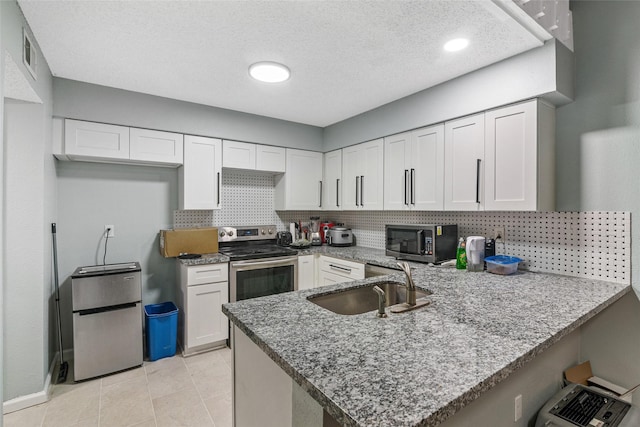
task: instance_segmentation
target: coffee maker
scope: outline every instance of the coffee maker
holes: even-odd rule
[[[310,232],[310,239],[311,245],[318,246],[322,245],[322,238],[320,230],[320,223],[319,221],[320,217],[310,217],[310,226],[309,224]]]

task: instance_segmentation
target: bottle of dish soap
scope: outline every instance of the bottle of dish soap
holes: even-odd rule
[[[457,249],[456,258],[456,268],[459,269],[466,269],[467,265],[466,246],[464,238],[460,237],[459,242]]]

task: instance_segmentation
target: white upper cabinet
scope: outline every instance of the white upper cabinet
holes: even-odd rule
[[[183,134],[136,128],[130,128],[130,145],[129,156],[130,160],[135,160],[145,162],[151,162],[173,164],[179,165],[183,163]]]
[[[384,167],[384,208],[388,210],[443,210],[444,154],[444,125],[441,124],[392,136],[385,138]]]
[[[256,153],[255,144],[232,141],[224,140],[223,143],[223,167],[229,168],[246,169],[251,169],[255,170],[256,166]]]
[[[223,140],[223,167],[228,168],[265,171],[269,172],[280,173],[285,172],[285,149],[281,147],[277,147],[257,144]]]
[[[64,131],[61,127],[61,119],[54,118],[54,148],[53,153],[61,160],[79,160],[116,163],[144,164],[162,166],[180,166],[183,161],[183,135],[175,133],[136,128],[107,124],[81,121],[69,119],[64,119]],[[64,144],[57,142],[55,138],[61,138]]]
[[[64,129],[64,154],[71,158],[78,157],[91,157],[107,159],[129,159],[129,153],[130,139],[128,127],[98,123],[81,121],[66,119]]]
[[[279,210],[317,210],[321,208],[322,177],[323,167],[323,154],[318,152],[294,149],[286,149],[286,172],[275,177],[276,188],[275,189],[275,208]]]
[[[286,167],[285,148],[258,144],[256,147],[256,170],[280,173],[284,173]]]
[[[445,123],[444,201],[444,210],[474,211],[484,210],[483,198],[484,186],[484,113],[483,113]]]
[[[555,112],[554,108],[540,101],[533,100],[526,102],[490,111],[485,113],[485,210],[553,210],[555,205],[554,182],[555,169],[554,154],[554,146]]]
[[[342,189],[342,150],[336,150],[324,154],[323,191],[322,202],[322,208],[325,210],[338,210],[342,209],[341,203]]]
[[[374,140],[342,149],[342,185],[343,195],[342,199],[343,209],[381,210],[384,206],[383,195],[384,180],[383,176],[384,160],[384,144],[383,139]]]
[[[198,210],[221,209],[222,154],[222,141],[218,139],[187,135],[184,138],[184,165],[179,170],[180,210],[193,209]]]

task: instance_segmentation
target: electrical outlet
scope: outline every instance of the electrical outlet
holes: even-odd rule
[[[109,230],[108,235],[109,238],[115,237],[115,229],[114,225],[106,225],[104,226],[105,234],[107,230]]]
[[[520,420],[522,416],[522,395],[517,395],[514,400],[514,412],[515,410],[514,418],[514,422],[516,422]]]
[[[496,241],[500,240],[501,241],[506,241],[506,237],[505,228],[503,227],[495,227],[493,231],[493,237]]]

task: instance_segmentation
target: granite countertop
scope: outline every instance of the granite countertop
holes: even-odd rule
[[[433,292],[430,305],[425,308],[380,319],[372,312],[350,316],[335,314],[308,301],[307,297],[366,285],[386,278],[381,277],[247,300],[223,305],[223,312],[237,326],[341,424],[352,426],[378,425],[393,426],[434,426],[439,424],[628,292],[630,285],[563,276],[526,272],[505,276],[434,267],[414,263],[412,270],[416,286]],[[321,253],[393,268],[396,260],[384,256],[384,251],[357,247],[339,248],[315,247],[299,254]],[[405,281],[401,272],[387,276],[391,280]]]
[[[229,257],[220,253],[213,253],[211,254],[202,254],[201,258],[189,259],[183,259],[175,258],[182,264],[188,266],[193,266],[211,264],[221,263],[225,263],[229,262]]]

